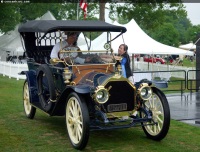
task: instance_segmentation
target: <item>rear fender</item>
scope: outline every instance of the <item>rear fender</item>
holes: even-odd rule
[[[28,71],[23,71],[26,75],[27,80],[29,88],[30,99],[30,103],[37,102],[39,102],[39,100],[37,86],[36,71],[32,70]]]

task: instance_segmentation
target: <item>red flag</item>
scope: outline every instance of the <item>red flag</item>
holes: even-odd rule
[[[87,4],[86,0],[80,0],[80,6],[82,10],[83,8],[84,14],[84,19],[86,19],[87,13],[87,8],[88,4]]]

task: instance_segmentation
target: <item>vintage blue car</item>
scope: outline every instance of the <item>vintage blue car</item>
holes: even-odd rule
[[[111,45],[113,40],[118,38],[126,32],[126,27],[118,26],[99,21],[83,21],[36,20],[29,21],[21,25],[18,30],[22,38],[22,41],[27,59],[28,71],[22,71],[21,74],[25,74],[26,78],[23,89],[23,102],[25,114],[28,118],[33,119],[38,108],[51,116],[65,116],[66,124],[66,129],[71,143],[74,148],[81,150],[85,148],[88,142],[90,131],[99,130],[108,130],[126,128],[141,126],[148,138],[155,140],[161,140],[167,135],[170,124],[170,111],[167,99],[163,92],[153,85],[151,81],[143,80],[137,83],[133,84],[126,78],[122,76],[122,71],[120,65],[116,66],[116,63],[121,61],[121,59],[116,59]],[[77,32],[84,35],[88,48],[84,50],[75,49],[70,46],[61,48],[59,52],[58,58],[50,58],[50,54],[52,49],[55,44],[63,40],[63,35],[66,31]],[[92,39],[105,32],[107,35],[107,42],[103,47],[106,49],[95,50],[91,50]],[[84,57],[90,57],[90,62],[78,63],[74,60],[79,53]],[[115,36],[112,38],[113,32]],[[76,56],[72,55],[76,52]]]

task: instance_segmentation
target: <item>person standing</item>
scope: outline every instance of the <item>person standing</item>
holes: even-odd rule
[[[116,67],[119,63],[121,65],[122,71],[122,75],[126,78],[128,78],[130,82],[134,83],[133,75],[130,65],[130,56],[128,54],[128,46],[125,44],[121,44],[118,49],[118,56],[122,57],[122,59],[120,63],[118,61],[116,65]]]

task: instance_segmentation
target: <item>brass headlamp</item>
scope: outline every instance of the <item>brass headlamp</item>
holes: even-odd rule
[[[103,104],[108,101],[109,97],[109,93],[107,89],[104,88],[104,86],[98,86],[98,87],[93,96],[94,99],[97,103],[102,104]]]
[[[138,89],[138,94],[140,95],[141,99],[145,100],[149,100],[152,96],[153,92],[150,86],[146,83],[142,83]]]

